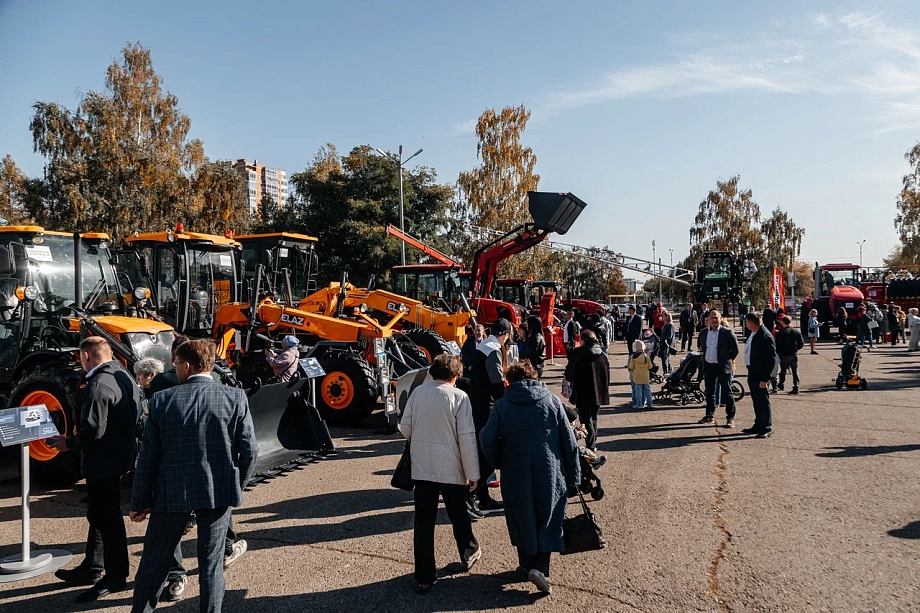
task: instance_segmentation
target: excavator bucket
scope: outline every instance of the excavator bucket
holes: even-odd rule
[[[567,232],[585,207],[586,203],[571,193],[560,193],[528,191],[529,210],[537,228],[542,229],[562,235]]]
[[[309,380],[305,378],[300,380],[265,385],[247,390],[256,439],[260,449],[253,483],[275,476],[309,462],[307,455],[334,451],[334,444],[325,423],[314,406],[309,403]]]

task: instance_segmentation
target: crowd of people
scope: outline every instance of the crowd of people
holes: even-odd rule
[[[77,603],[90,603],[109,594],[126,591],[129,568],[126,530],[120,502],[123,476],[134,469],[129,519],[134,522],[148,522],[143,551],[135,579],[132,613],[151,612],[160,600],[177,600],[183,596],[188,581],[180,545],[181,538],[197,525],[201,611],[220,611],[224,592],[224,571],[246,551],[247,545],[233,533],[230,508],[242,506],[242,493],[254,471],[259,452],[245,391],[214,379],[215,347],[210,340],[193,340],[179,336],[172,346],[172,368],[164,371],[164,364],[153,358],[139,360],[134,367],[134,379],[113,356],[112,346],[102,337],[88,337],[79,347],[84,384],[77,400],[80,418],[74,433],[47,438],[48,444],[62,451],[80,450],[82,474],[86,477],[88,532],[84,559],[73,568],[56,570],[56,577],[70,584],[92,586],[77,596]],[[143,432],[138,451],[138,428]]]

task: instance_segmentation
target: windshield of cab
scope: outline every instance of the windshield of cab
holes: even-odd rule
[[[204,290],[212,297],[216,303],[215,307],[233,302],[236,298],[235,293],[235,270],[233,254],[229,251],[215,251],[190,247],[188,251],[189,273],[189,285],[192,290]]]
[[[727,256],[707,256],[704,260],[704,267],[707,273],[707,276],[717,277],[721,275],[727,276],[729,274],[731,265],[731,257]]]
[[[75,298],[74,237],[49,235],[38,245],[23,245],[23,255],[32,274],[31,282],[39,292],[39,297],[34,304],[35,312],[52,312],[74,304]],[[119,287],[108,261],[107,250],[97,250],[81,240],[81,249],[83,262],[81,295],[84,306],[87,310],[114,310],[118,305]]]

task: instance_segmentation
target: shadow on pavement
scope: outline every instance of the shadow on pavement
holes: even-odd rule
[[[890,445],[872,446],[862,446],[830,447],[824,449],[838,449],[834,451],[815,453],[819,457],[860,457],[920,450],[920,444],[912,444],[892,446]]]
[[[268,516],[249,519],[245,523],[250,524],[274,522],[280,520],[330,518],[384,510],[396,510],[402,508],[413,509],[413,493],[393,488],[382,489],[360,490],[343,492],[327,493],[300,498],[285,499],[259,507],[247,507],[244,512],[251,513],[265,514]]]
[[[360,602],[360,611],[438,612],[495,610],[531,605],[541,598],[528,584],[508,573],[493,576],[477,575],[465,575],[441,579],[429,594],[422,595],[416,594],[414,581],[411,574],[364,585],[322,592],[292,595],[245,598],[245,590],[228,591],[225,597],[223,609],[226,613],[261,611],[271,611],[275,613],[314,611],[338,611]]]
[[[904,539],[920,539],[920,521],[914,521],[901,528],[892,529],[888,531],[888,535]]]
[[[414,523],[414,510],[386,513],[362,516],[334,523],[330,523],[284,526],[252,530],[253,524],[249,522],[240,522],[240,536],[248,541],[250,549],[269,549],[278,547],[280,543],[294,545],[332,543],[353,539],[412,531]],[[438,513],[438,525],[450,524],[445,513]]]

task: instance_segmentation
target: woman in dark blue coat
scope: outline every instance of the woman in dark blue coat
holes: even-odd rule
[[[502,399],[495,402],[489,420],[480,435],[483,453],[493,465],[501,469],[501,489],[511,544],[517,547],[520,569],[528,573],[528,580],[545,593],[551,592],[548,581],[550,554],[564,551],[562,524],[565,518],[568,489],[580,481],[577,443],[561,401],[537,380],[537,372],[527,360],[521,360],[509,367],[506,374],[508,385]]]

